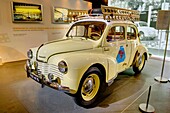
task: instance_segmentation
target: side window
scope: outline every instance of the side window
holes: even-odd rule
[[[128,26],[127,29],[127,38],[128,40],[132,40],[136,39],[136,32],[135,28]]]
[[[125,39],[125,30],[123,26],[115,26],[111,28],[108,33],[107,38],[107,42],[113,42],[117,40],[120,41]]]

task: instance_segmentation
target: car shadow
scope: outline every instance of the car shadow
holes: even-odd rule
[[[145,83],[145,79],[142,76],[142,74],[136,74],[131,70],[133,69],[129,69],[121,73],[119,73],[117,77],[114,81],[112,85],[107,87],[105,92],[104,92],[100,98],[97,102],[98,103],[97,106],[100,107],[105,108],[109,107],[110,104],[115,103],[124,99],[128,97],[132,96],[140,90],[141,90]]]

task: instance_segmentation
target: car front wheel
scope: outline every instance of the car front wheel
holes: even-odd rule
[[[84,107],[92,107],[96,105],[96,100],[100,95],[103,84],[102,79],[102,75],[99,69],[95,67],[91,67],[84,75],[80,83],[79,89],[78,90],[77,95],[75,99],[78,104]]]

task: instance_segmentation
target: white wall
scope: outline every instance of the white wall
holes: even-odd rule
[[[52,8],[53,6],[58,7],[60,7],[72,9],[78,9],[87,10],[91,8],[91,3],[86,2],[82,0],[0,0],[0,65],[3,63],[8,62],[26,59],[26,53],[29,48],[38,46],[47,41],[50,41],[56,39],[62,38],[65,32],[68,28],[68,24],[53,24],[52,21]],[[11,7],[11,3],[12,1],[19,2],[31,3],[36,4],[41,4],[43,7],[43,23],[13,23],[12,20],[11,11],[12,13]]]

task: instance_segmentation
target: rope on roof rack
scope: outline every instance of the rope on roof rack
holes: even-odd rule
[[[122,8],[115,7],[109,6],[107,6],[101,5],[102,13],[103,13],[103,17],[104,19],[109,21],[112,20],[123,20],[138,21],[140,19],[139,12],[140,11],[134,10],[130,10]]]

